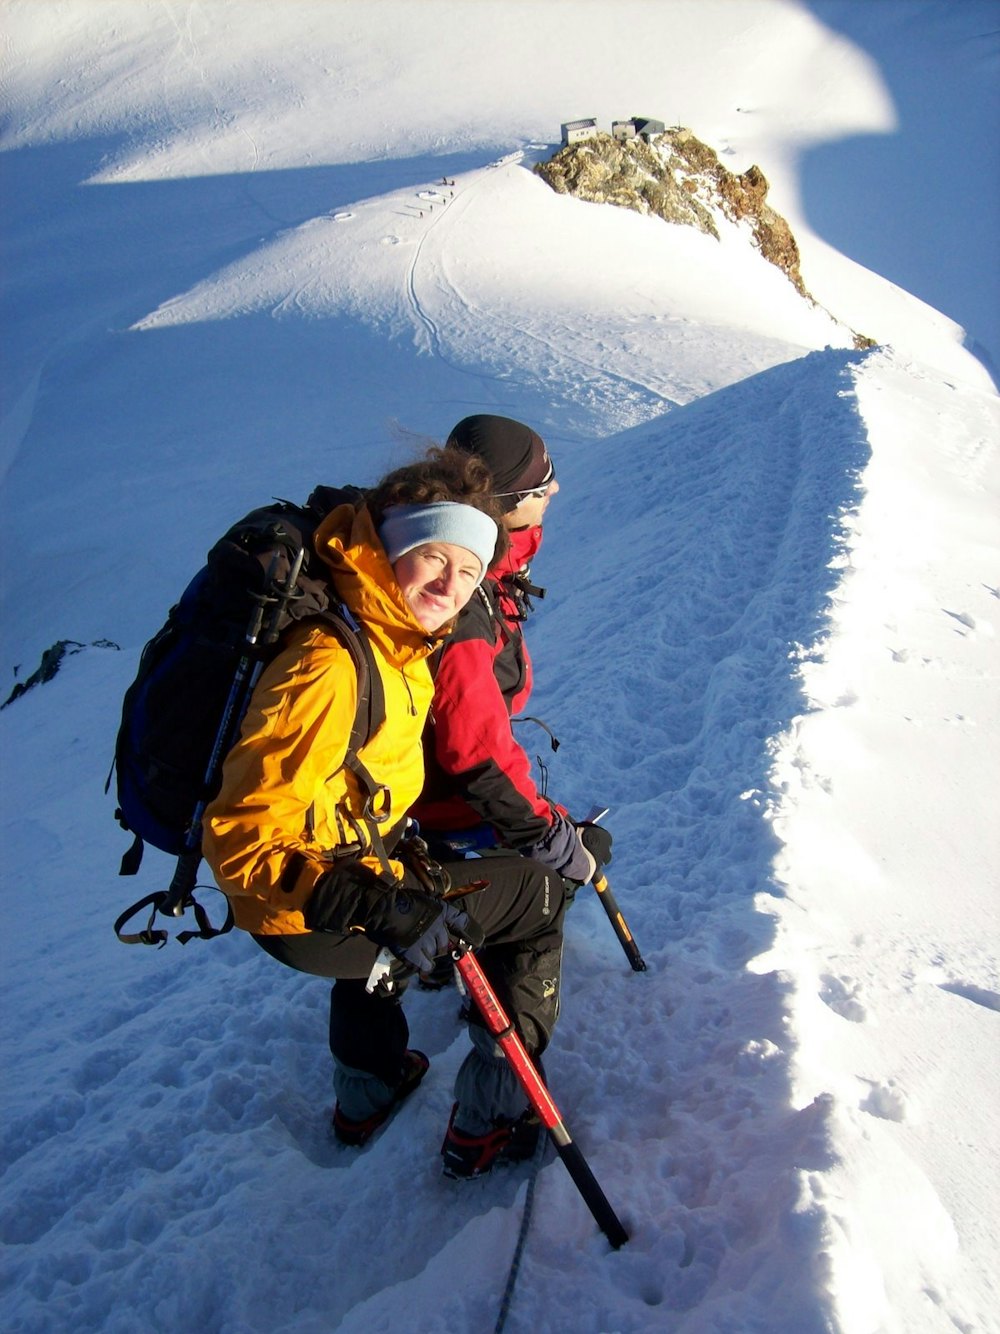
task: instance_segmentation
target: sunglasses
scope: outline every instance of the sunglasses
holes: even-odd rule
[[[517,498],[518,502],[529,497],[544,498],[547,494],[555,480],[554,467],[550,462],[548,475],[539,486],[530,489],[500,493],[494,493],[496,498]]]

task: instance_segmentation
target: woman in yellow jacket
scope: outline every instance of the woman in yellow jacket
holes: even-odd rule
[[[345,763],[357,705],[358,676],[347,647],[321,621],[303,624],[261,675],[236,744],[225,761],[221,788],[203,821],[203,854],[233,905],[236,921],[273,957],[295,969],[332,979],[330,1037],[337,1100],[332,1128],[342,1143],[362,1145],[419,1083],[430,1064],[421,1052],[408,1048],[408,1026],[400,1002],[408,977],[429,971],[454,938],[481,949],[479,959],[534,1055],[547,1045],[558,1011],[564,896],[561,878],[517,854],[489,859],[489,886],[469,900],[442,901],[403,833],[406,813],[424,782],[421,738],[434,689],[429,661],[504,545],[489,473],[481,461],[453,450],[432,450],[424,460],[389,473],[360,506],[341,505],[324,520],[314,540],[333,586],[366,635],[385,698],[385,721],[356,753],[370,782]],[[484,1027],[471,1021],[472,1048],[456,1077],[456,1100],[442,1150],[446,1174],[456,1177],[481,1176],[502,1156],[525,1156],[538,1133],[517,1082]],[[366,981],[382,946],[394,954],[392,989],[366,990]],[[470,862],[443,867],[456,886],[470,880]]]

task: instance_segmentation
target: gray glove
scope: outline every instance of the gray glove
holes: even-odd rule
[[[563,878],[580,883],[588,881],[595,872],[596,861],[584,844],[577,827],[554,809],[552,825],[544,837],[535,844],[518,849],[525,855],[553,869]]]

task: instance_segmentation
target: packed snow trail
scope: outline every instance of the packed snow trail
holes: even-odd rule
[[[1000,399],[967,390],[960,408],[953,380],[887,350],[867,358],[857,375],[858,406],[873,448],[858,512],[852,515],[824,651],[802,662],[803,710],[774,746],[772,822],[783,847],[774,867],[779,894],[760,904],[776,918],[776,945],[752,966],[782,972],[794,989],[790,1020],[799,1042],[793,1068],[793,1101],[800,1106],[821,1094],[829,1099],[840,1164],[808,1185],[837,1238],[832,1270],[846,1329],[999,1329],[995,1261],[999,1239],[990,1214],[996,1195],[995,1146],[1000,1138],[995,1062],[983,1064],[983,1052],[996,1050],[1000,984],[996,887],[1000,834],[994,812],[1000,784],[1000,750],[988,738],[1000,677],[996,644],[1000,542]],[[983,1071],[988,1092],[974,1097],[958,1071]]]
[[[610,877],[653,972],[626,985],[596,904],[583,905],[591,932],[561,1023],[558,1062],[571,1067],[569,1106],[581,1099],[611,1055],[600,1112],[604,1141],[616,1147],[608,1190],[639,1191],[636,1213],[657,1223],[636,1231],[616,1272],[623,1290],[641,1291],[669,1328],[703,1327],[715,1293],[744,1289],[743,1328],[768,1327],[767,1292],[787,1266],[799,1275],[781,1327],[798,1331],[824,1328],[822,1220],[817,1212],[796,1217],[800,1168],[822,1169],[832,1161],[826,1105],[791,1111],[784,984],[777,974],[756,976],[745,964],[767,946],[773,927],[755,908],[755,895],[770,887],[777,844],[766,816],[772,736],[803,708],[797,665],[823,630],[843,541],[842,520],[854,504],[869,448],[852,385],[863,353],[824,352],[762,374],[593,448],[579,469],[609,482],[578,496],[571,472],[565,484],[575,503],[565,520],[573,531],[545,572],[554,594],[540,641],[538,710],[556,726],[568,758],[552,760],[554,790],[570,804],[599,796],[615,808],[616,854]],[[530,1246],[522,1282],[538,1291],[559,1285],[558,1247]],[[589,650],[562,652],[573,627],[593,626]],[[557,1226],[543,1189],[537,1207],[543,1239]],[[574,793],[573,754],[582,741],[588,757]],[[602,559],[601,532],[614,531],[613,559]],[[569,958],[580,947],[570,923]],[[557,679],[558,703],[545,707]]]

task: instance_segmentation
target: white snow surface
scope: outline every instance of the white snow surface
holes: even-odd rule
[[[171,860],[151,850],[136,881],[115,877],[126,843],[104,790],[122,698],[144,644],[224,526],[272,494],[303,498],[317,481],[368,483],[472,411],[499,411],[531,422],[549,441],[561,479],[534,574],[550,591],[528,627],[538,680],[533,706],[563,744],[524,732],[547,766],[551,793],[580,815],[595,801],[611,807],[613,889],[650,968],[632,973],[594,894],[581,893],[567,918],[563,1011],[545,1073],[570,1130],[631,1237],[612,1251],[554,1152],[540,1166],[507,1331],[927,1334],[999,1330],[998,642],[1000,615],[1000,407],[991,378],[951,316],[852,260],[810,230],[800,179],[810,149],[893,132],[905,62],[884,70],[849,30],[865,6],[780,0],[496,0],[193,1],[9,0],[3,7],[2,659],[10,693],[57,640],[71,641],[60,671],[0,713],[3,763],[4,991],[0,1321],[17,1333],[490,1331],[497,1325],[529,1192],[526,1165],[462,1186],[441,1177],[438,1152],[466,1039],[453,993],[407,995],[412,1039],[433,1061],[421,1090],[361,1153],[331,1142],[326,983],[282,969],[241,934],[155,950],[119,945],[110,927],[121,908],[170,879]],[[800,242],[809,305],[734,226],[720,238],[553,194],[531,171],[569,119],[641,113],[688,125],[736,171],[758,162]],[[996,105],[998,4],[879,1],[882,29],[940,76],[921,85],[944,125]],[[907,137],[908,152],[872,203],[870,228],[908,230],[892,190],[927,164]],[[990,212],[989,183],[964,142],[962,215]],[[995,283],[996,257],[969,244],[954,296]]]

